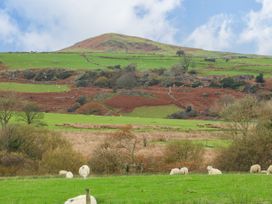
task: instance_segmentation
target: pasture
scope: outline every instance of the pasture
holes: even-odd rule
[[[62,129],[61,127],[55,125],[68,124],[66,123],[74,124],[97,125],[132,125],[141,126],[144,128],[150,126],[156,128],[177,128],[181,130],[187,131],[192,130],[217,130],[219,129],[209,127],[212,125],[219,125],[220,121],[196,120],[184,120],[172,119],[150,118],[131,117],[123,116],[99,116],[91,115],[69,114],[45,113],[44,123],[45,121],[51,129]]]
[[[133,64],[137,65],[137,69],[142,71],[152,69],[165,68],[169,68],[180,62],[180,58],[174,55],[148,54],[110,53],[0,53],[0,62],[7,67],[14,70],[20,69],[21,70],[28,69],[57,68],[63,68],[73,70],[82,70],[105,69],[117,65],[121,65],[122,68],[129,64]],[[214,56],[219,58],[214,62],[210,62],[204,61],[205,53],[201,53],[201,55],[195,54],[192,58],[190,70],[196,70],[201,76],[214,75],[226,75],[230,76],[244,74],[258,75],[261,71],[265,76],[270,77],[272,76],[272,71],[271,66],[272,62],[272,58],[268,57],[261,57],[251,56],[251,58],[234,58],[227,62],[222,58],[223,54],[220,55],[215,52]]]
[[[233,174],[225,174],[217,176],[212,176],[195,174],[184,176],[152,175],[130,176],[91,177],[85,180],[77,178],[71,180],[67,180],[63,178],[6,178],[0,179],[0,203],[7,204],[61,204],[67,199],[84,193],[85,188],[90,188],[92,196],[93,194],[99,203],[133,204],[150,203],[155,204],[184,203],[213,204],[218,203],[222,204],[237,203],[251,204],[260,203],[272,203],[271,187],[272,183],[272,177],[265,175]]]
[[[57,85],[39,84],[28,84],[20,83],[4,82],[0,82],[0,91],[20,92],[29,93],[39,93],[58,92],[64,92],[69,91],[69,87],[66,85]]]
[[[157,118],[167,118],[167,116],[168,116],[179,111],[181,111],[183,110],[175,105],[163,105],[161,106],[144,106],[135,108],[132,112],[123,115],[126,115],[124,116],[139,117]]]

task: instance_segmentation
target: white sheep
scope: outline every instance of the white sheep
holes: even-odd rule
[[[184,175],[188,174],[189,171],[187,167],[184,167],[180,168],[180,174],[184,174]]]
[[[84,204],[88,203],[93,204],[97,204],[97,202],[95,198],[96,197],[91,196],[89,192],[89,189],[86,189],[86,195],[82,195],[72,198],[68,199],[64,204]]]
[[[180,169],[178,168],[173,168],[175,169],[171,169],[170,174],[171,175],[181,174],[180,173]]]
[[[84,165],[80,167],[79,170],[79,175],[82,176],[85,180],[87,178],[90,173],[90,169],[89,166],[85,165]]]
[[[187,167],[183,167],[179,169],[180,168],[177,168],[171,169],[170,175],[183,174],[185,175],[188,174],[189,171]]]
[[[60,170],[59,173],[59,175],[65,175],[69,172],[65,170],[64,170]]]
[[[219,175],[223,173],[218,169],[211,167],[213,166],[208,166],[207,168],[209,176],[210,175]]]
[[[250,173],[260,173],[261,171],[261,166],[259,164],[255,164],[251,166],[250,169]]]
[[[75,197],[67,200],[64,204],[86,204],[86,195],[82,195]],[[97,202],[95,198],[96,197],[90,196],[91,204],[97,204]]]
[[[267,175],[272,174],[272,165],[270,165],[267,170]]]
[[[66,173],[66,178],[68,179],[72,179],[73,177],[73,173],[69,171]]]

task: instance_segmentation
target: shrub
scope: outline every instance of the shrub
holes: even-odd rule
[[[192,88],[196,88],[204,85],[203,84],[201,81],[200,81],[196,81],[192,83]]]
[[[88,80],[82,79],[78,79],[76,82],[76,86],[79,87],[87,87],[89,84]]]
[[[81,96],[75,101],[81,105],[84,105],[87,101],[86,97],[85,96]]]
[[[98,146],[98,148],[94,150],[93,155],[90,160],[89,163],[93,172],[101,174],[105,174],[122,173],[124,170],[124,162],[125,164],[124,158],[121,152],[115,149],[108,147],[103,144],[103,145]]]
[[[95,115],[102,115],[105,110],[104,106],[102,104],[95,102],[91,102],[87,103],[82,106],[75,111],[80,114]]]
[[[94,85],[102,88],[108,88],[109,86],[109,79],[107,77],[103,76],[100,77],[99,77],[94,81]]]
[[[119,77],[116,81],[116,87],[119,88],[130,89],[134,88],[137,84],[136,78],[134,74],[132,73],[125,73]]]
[[[263,73],[261,73],[257,76],[256,77],[255,81],[258,83],[264,83],[265,81],[263,75]]]
[[[81,104],[77,102],[78,103],[73,104],[70,108],[69,107],[67,111],[70,112],[75,112],[81,105]]]
[[[201,165],[203,152],[204,150],[203,146],[199,144],[195,144],[191,141],[181,141],[179,142],[173,142],[167,145],[164,156],[165,158],[166,163],[173,163],[177,164],[178,162],[179,166],[181,166],[185,165],[191,169],[199,169]]]
[[[23,73],[24,78],[30,80],[34,78],[36,74],[34,74],[36,73],[31,70],[25,70]]]
[[[30,125],[25,126],[16,124],[18,125],[8,126],[4,129],[1,130],[0,139],[0,151],[3,151],[0,155],[0,171],[2,170],[7,174],[36,174],[40,172],[44,173],[48,173],[54,170],[58,167],[63,167],[64,163],[71,161],[76,164],[80,164],[76,161],[82,161],[81,156],[73,151],[70,143],[64,139],[58,134],[44,129],[34,127]],[[37,165],[42,163],[42,166]]]
[[[192,118],[198,116],[198,113],[194,110],[193,109],[191,106],[188,106],[185,111],[183,111],[171,114],[169,117],[169,118],[174,119],[185,119]]]
[[[0,175],[3,176],[8,176],[23,175],[32,173],[34,169],[37,169],[37,164],[35,164],[35,162],[30,160],[27,156],[21,153],[17,152],[9,152],[3,151],[1,152],[0,153]]]
[[[236,89],[245,84],[243,81],[239,81],[234,79],[230,77],[226,78],[225,78],[220,81],[222,88],[227,88]]]
[[[43,173],[50,173],[57,174],[59,170],[63,169],[68,170],[73,172],[77,172],[79,167],[83,164],[85,163],[83,158],[80,154],[76,152],[69,146],[70,147],[59,147],[55,149],[51,150],[50,149],[46,152],[43,155],[40,165],[41,165],[40,172]]]

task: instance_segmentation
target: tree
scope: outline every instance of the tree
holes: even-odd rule
[[[116,148],[121,149],[125,151],[127,156],[130,163],[131,164],[135,164],[135,158],[136,148],[139,141],[136,135],[132,133],[132,127],[130,126],[126,126],[119,131],[114,134],[112,138],[114,145],[115,143]]]
[[[18,114],[20,120],[24,121],[27,124],[41,124],[41,119],[45,118],[44,117],[44,113],[40,112],[40,109],[36,104],[32,103],[27,103],[23,106],[22,111],[22,112]]]
[[[16,106],[16,99],[12,96],[6,96],[8,97],[4,97],[0,98],[0,121],[2,128],[5,128],[6,126],[9,122],[11,118],[15,115],[15,111],[14,110]]]
[[[229,126],[230,132],[232,134],[233,138],[238,137],[239,137],[241,134],[243,138],[245,138],[249,135],[250,131],[254,126],[253,120],[257,117],[258,104],[256,98],[254,97],[248,96],[246,97],[228,105],[227,105],[221,113],[221,116],[227,121]]]
[[[185,72],[187,72],[190,66],[192,61],[192,57],[188,55],[187,55],[184,53],[181,57],[181,62],[180,63],[183,68]]]
[[[185,54],[184,50],[178,50],[176,53],[176,55],[180,57],[181,56]]]

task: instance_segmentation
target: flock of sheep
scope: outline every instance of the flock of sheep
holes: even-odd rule
[[[171,169],[170,174],[171,175],[176,175],[178,174],[185,175],[189,173],[189,171],[187,167],[183,167],[179,169],[180,168],[177,168]],[[218,175],[223,173],[218,169],[211,167],[213,166],[208,166],[207,168],[209,176],[210,175]]]
[[[66,201],[65,204],[84,204],[88,203],[95,204],[97,203],[96,199],[92,196],[86,195],[81,195],[74,198],[71,198]],[[272,165],[269,166],[267,170],[261,170],[261,166],[259,164],[255,164],[250,167],[250,173],[266,173],[267,175],[272,174]],[[185,175],[189,173],[189,169],[187,167],[183,167],[181,168],[177,168],[171,169],[170,174],[171,175],[179,175],[177,174]],[[84,165],[79,168],[79,175],[85,179],[87,178],[90,173],[90,169],[88,165]],[[223,173],[218,169],[211,167],[213,166],[209,166],[207,167],[208,175],[219,175]],[[59,173],[59,175],[65,175],[66,178],[70,179],[74,177],[72,172],[64,170],[60,170]],[[89,202],[86,201],[89,199]]]
[[[79,170],[79,175],[85,179],[87,178],[90,173],[90,169],[88,165],[84,165],[80,167]],[[74,177],[73,173],[71,171],[61,170],[59,171],[59,175],[64,175],[66,178],[71,179]]]
[[[266,173],[268,175],[272,174],[272,165],[269,166],[267,170],[261,170],[261,166],[259,164],[255,164],[250,167],[250,173]],[[181,169],[177,168],[171,169],[170,174],[171,175],[176,175],[178,174],[185,175],[189,173],[189,171],[187,167],[182,167]],[[213,166],[209,166],[207,167],[208,175],[219,175],[223,173],[218,169],[211,167]]]

